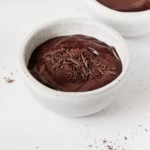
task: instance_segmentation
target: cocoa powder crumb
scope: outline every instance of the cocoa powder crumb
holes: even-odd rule
[[[140,124],[137,126],[141,128],[142,126],[142,124]]]
[[[15,80],[8,77],[4,77],[5,82],[8,83],[13,83]]]
[[[148,132],[149,132],[149,130],[145,128],[145,131]]]
[[[89,149],[90,148],[94,145],[88,145]]]
[[[107,145],[108,150],[114,150],[113,147],[114,146]]]
[[[106,144],[107,142],[107,140],[105,138],[103,141],[103,144]]]

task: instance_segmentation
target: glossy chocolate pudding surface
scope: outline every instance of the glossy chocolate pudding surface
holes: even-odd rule
[[[97,0],[97,1],[106,6],[112,9],[120,11],[141,11],[150,9],[150,0]]]
[[[62,36],[51,39],[36,48],[32,54],[29,61],[28,68],[32,75],[39,81],[45,85],[53,89],[61,91],[72,92],[80,92],[93,90],[104,86],[112,81],[118,77],[122,70],[122,64],[118,55],[114,47],[109,46],[103,42],[100,41],[92,37],[87,36],[83,35],[72,35],[68,36]]]

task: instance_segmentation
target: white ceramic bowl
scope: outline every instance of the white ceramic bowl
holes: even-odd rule
[[[115,29],[124,36],[129,37],[133,37],[143,35],[149,33],[150,33],[150,10],[135,12],[122,12],[111,9],[98,2],[95,0],[85,0],[85,5],[86,5],[89,12],[89,16],[96,20],[101,21],[109,25]]]
[[[27,38],[21,50],[21,69],[25,80],[30,91],[35,98],[43,105],[49,109],[64,115],[77,117],[78,116],[83,116],[92,114],[97,112],[101,110],[111,103],[116,97],[120,89],[122,81],[124,78],[128,68],[129,62],[129,58],[128,49],[124,41],[121,36],[112,29],[105,25],[101,23],[93,22],[89,20],[73,18],[71,19],[67,19],[59,20],[47,23],[39,27],[32,32]],[[34,49],[41,44],[51,38],[63,35],[72,35],[75,34],[83,34],[88,36],[92,36],[107,43],[108,44],[115,47],[121,59],[123,66],[123,70],[119,77],[107,85],[101,88],[92,91],[84,92],[64,92],[55,90],[47,87],[39,82],[32,76],[27,68],[28,61]]]

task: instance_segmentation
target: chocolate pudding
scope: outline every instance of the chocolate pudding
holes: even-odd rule
[[[74,35],[70,36],[62,36],[51,39],[36,48],[32,54],[28,64],[28,68],[32,75],[39,81],[45,85],[53,89],[62,91],[71,92],[77,92],[90,91],[104,86],[112,81],[118,77],[122,70],[122,64],[120,59],[114,47],[112,47],[92,37],[87,36],[83,35]]]
[[[128,11],[126,12],[131,11],[141,11],[150,9],[150,0],[97,0],[97,1],[110,8],[115,10],[122,11]]]

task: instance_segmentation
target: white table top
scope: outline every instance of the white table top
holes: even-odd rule
[[[31,32],[34,27],[46,21],[61,17],[78,16],[86,16],[85,10],[80,4],[80,0],[39,0],[38,2],[34,0],[22,0],[21,2],[18,0],[12,0],[10,3],[9,0],[0,0],[0,82],[0,150],[116,150],[146,150],[150,149],[150,70],[150,35],[130,39],[126,39],[131,55],[131,65],[125,85],[124,90],[120,93],[118,93],[118,99],[103,111],[91,116],[83,118],[70,118],[64,117],[49,111],[40,105],[30,94],[26,88],[22,79],[19,74],[18,61],[20,47],[26,35]],[[16,80],[11,83],[7,83],[4,77]]]

